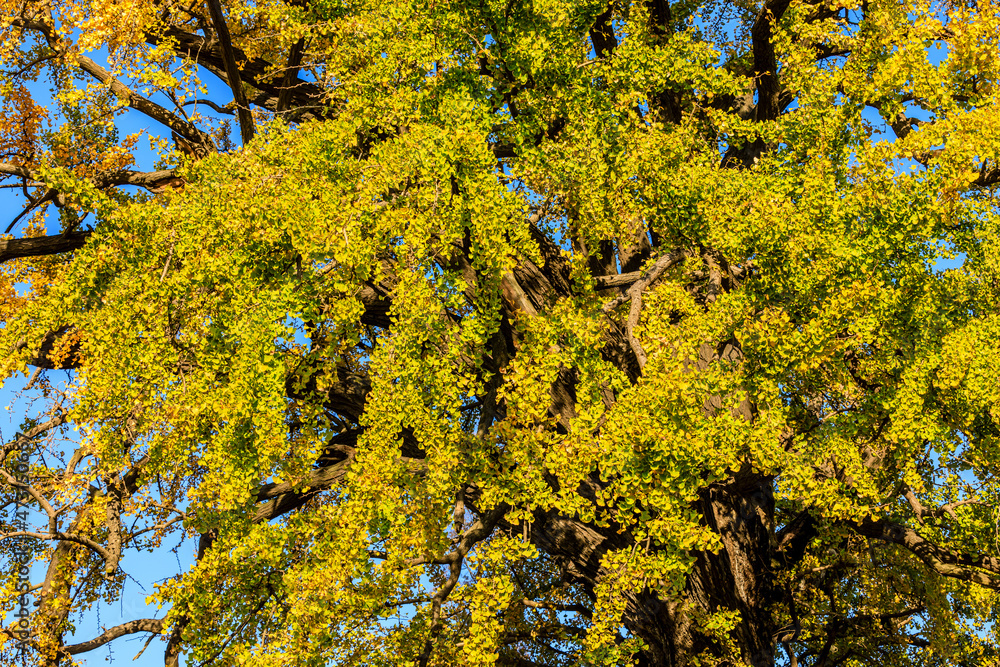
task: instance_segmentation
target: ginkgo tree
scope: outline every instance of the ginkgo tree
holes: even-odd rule
[[[71,665],[120,637],[159,639],[166,666],[180,665],[721,665],[992,665],[999,659],[995,636],[1000,586],[1000,220],[995,188],[1000,180],[1000,7],[995,0],[647,0],[262,0],[1,0],[0,175],[24,208],[8,212],[0,252],[1,376],[37,398],[18,435],[2,443],[0,542],[4,563],[2,664]],[[160,583],[149,599],[163,611],[80,636],[73,621],[120,597],[140,551],[165,549],[185,535],[198,547],[195,564]],[[28,602],[30,628],[23,633],[12,610]],[[21,566],[46,573],[25,592]],[[140,167],[147,142],[157,162]],[[26,526],[15,500],[33,508]]]

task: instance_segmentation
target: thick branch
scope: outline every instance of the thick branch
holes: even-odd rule
[[[346,474],[352,458],[341,462],[314,470],[304,484],[299,485],[299,490],[290,482],[265,485],[258,490],[257,497],[258,501],[266,501],[255,510],[253,518],[254,524],[269,521],[302,505],[324,488],[328,488],[341,480]]]
[[[973,556],[969,554],[948,549],[927,540],[910,527],[883,519],[878,521],[866,517],[863,521],[847,523],[858,533],[865,536],[901,546],[915,555],[929,567],[939,574],[948,577],[971,582],[990,588],[1000,590],[1000,559],[984,555]]]
[[[123,528],[121,520],[123,509],[122,497],[124,493],[123,485],[120,480],[110,476],[105,479],[108,496],[105,511],[105,526],[108,532],[107,543],[107,550],[108,556],[105,563],[105,575],[111,577],[117,571],[122,554],[123,542]]]
[[[66,370],[79,368],[82,363],[79,352],[79,339],[69,341],[68,346],[64,346],[60,340],[70,332],[70,326],[65,326],[57,330],[48,332],[43,338],[37,350],[27,363],[37,368]],[[27,347],[27,339],[21,339],[14,347],[14,352],[18,352]],[[59,354],[55,355],[57,348],[59,349]]]
[[[589,32],[596,54],[598,58],[605,58],[610,57],[618,44],[611,21],[614,5],[612,4],[603,12],[597,16]]]
[[[142,187],[155,194],[161,193],[169,187],[183,187],[184,181],[176,176],[173,169],[148,172],[129,170],[123,170],[100,173],[91,180],[97,188],[102,189],[114,186],[127,185]],[[18,220],[42,204],[54,199],[59,206],[63,205],[63,198],[56,189],[51,189],[43,195],[30,203],[9,225],[5,233],[9,233]],[[0,163],[0,174],[14,175],[37,182],[41,181],[39,176],[26,168],[8,163]]]
[[[32,172],[27,168],[10,163],[6,163],[0,162],[0,174],[12,175],[24,178],[34,179]]]
[[[537,311],[534,307],[513,273],[507,273],[502,278],[501,283],[503,296],[512,312],[522,311],[529,316],[533,316],[537,315]]]
[[[71,232],[71,233],[42,237],[15,239],[0,240],[0,263],[26,257],[45,256],[67,252],[75,250],[83,246],[91,232]]]
[[[972,185],[978,187],[991,187],[1000,182],[1000,164],[995,160],[988,160],[984,159],[980,171],[979,175]]]
[[[95,61],[85,56],[77,55],[77,63],[82,69],[110,88],[115,95],[126,102],[128,106],[159,122],[193,144],[200,153],[206,154],[214,149],[214,145],[210,136],[203,132],[191,123],[161,106],[136,93],[115,78]]]
[[[780,20],[790,4],[790,0],[766,0],[751,29],[754,74],[757,80],[758,98],[756,116],[758,122],[776,119],[780,110],[780,87],[777,74],[777,64],[772,41],[772,25]]]
[[[261,58],[249,58],[238,48],[232,47],[234,58],[244,64],[239,73],[240,79],[264,93],[253,100],[255,104],[273,111],[278,111],[282,91],[286,91],[288,108],[282,110],[295,109],[295,119],[308,120],[324,116],[321,106],[324,95],[323,89],[316,84],[304,81],[297,77],[284,77],[279,86],[265,78],[272,64]],[[176,43],[175,51],[180,56],[198,63],[229,84],[222,52],[220,45],[201,36],[188,33],[175,27],[167,30],[162,34]],[[147,42],[154,45],[159,44],[160,38],[156,35],[146,35]]]
[[[221,46],[224,65],[230,87],[233,92],[240,124],[242,141],[245,146],[252,138],[254,134],[253,122],[246,97],[242,86],[242,82],[234,54],[230,33],[219,0],[208,0],[208,5],[213,25]]]
[[[478,520],[464,533],[453,551],[446,555],[451,558],[449,576],[436,591],[432,600],[432,612],[431,625],[428,637],[418,663],[422,667],[426,667],[432,653],[434,640],[444,626],[441,620],[441,606],[448,597],[458,582],[461,572],[464,558],[475,545],[490,536],[508,509],[505,505],[493,510],[485,517]]]
[[[14,439],[0,447],[0,465],[3,465],[7,457],[12,451],[19,450],[27,446],[29,441],[42,434],[67,422],[66,412],[62,412],[45,422],[38,424],[34,427],[23,433],[19,433]]]

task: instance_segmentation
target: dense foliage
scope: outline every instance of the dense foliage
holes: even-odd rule
[[[1000,178],[1000,9],[994,0],[708,0],[453,0],[265,0],[222,7],[217,0],[2,0],[0,175],[25,206],[0,242],[0,373],[10,381],[28,376],[35,401],[18,437],[3,443],[4,610],[19,604],[17,549],[28,543],[47,574],[32,590],[26,654],[40,665],[68,665],[120,636],[161,637],[167,664],[249,665],[923,665],[993,665],[1000,576],[1000,357],[1000,229],[995,188]],[[92,638],[71,637],[73,618],[121,595],[136,553],[167,548],[183,533],[197,541],[197,563],[156,588],[160,618],[136,618]],[[8,619],[0,663],[21,664],[16,625]],[[16,494],[36,509],[28,528],[17,527]],[[156,154],[152,172],[136,166],[147,140]],[[31,460],[26,477],[17,477],[18,456]]]

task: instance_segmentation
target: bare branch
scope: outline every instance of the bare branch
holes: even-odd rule
[[[9,234],[18,222],[38,207],[51,200],[55,199],[58,193],[55,189],[49,189],[46,193],[36,199],[31,199],[26,207],[12,220],[4,231],[4,234]]]
[[[222,49],[223,60],[229,84],[234,95],[241,131],[242,140],[244,145],[250,142],[254,134],[253,122],[245,93],[242,86],[242,82],[234,54],[230,33],[219,0],[207,0],[209,10],[214,28]]]
[[[106,561],[111,560],[112,556],[110,552],[101,545],[95,541],[80,535],[73,533],[67,533],[59,531],[55,531],[48,533],[42,533],[31,531],[14,531],[0,535],[0,541],[20,537],[28,537],[46,540],[57,540],[63,542],[70,542],[88,547]]]
[[[85,642],[64,646],[63,650],[70,655],[74,655],[87,652],[104,645],[117,638],[130,634],[145,632],[160,634],[163,628],[163,621],[159,619],[137,619],[113,627],[106,630],[99,636]]]
[[[0,447],[0,466],[5,462],[8,455],[13,451],[23,449],[29,441],[48,431],[53,429],[66,423],[67,419],[67,413],[61,412],[45,422],[38,424],[24,433],[18,434],[16,438]]]
[[[525,292],[513,274],[509,272],[502,277],[501,284],[504,298],[514,311],[519,310],[530,316],[537,316],[537,311],[531,303]]]
[[[0,263],[20,258],[38,256],[45,256],[72,251],[82,247],[90,236],[90,232],[72,232],[64,234],[42,237],[0,240]]]
[[[210,107],[217,113],[228,115],[235,115],[235,111],[231,108],[231,104],[221,106],[209,99],[205,98],[196,98],[198,99],[189,100],[183,103],[181,106],[189,106],[203,104]]]

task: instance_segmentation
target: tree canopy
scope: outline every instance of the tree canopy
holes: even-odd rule
[[[30,633],[5,620],[2,664],[69,665],[121,636],[158,637],[166,665],[362,665],[929,666],[994,664],[1000,566],[1000,281],[1000,106],[1000,8],[994,0],[611,0],[268,0],[222,4],[217,0],[2,0],[0,160],[3,187],[23,197],[0,244],[0,375],[36,398],[19,435],[2,444],[3,610],[30,600]],[[76,617],[120,597],[137,553],[165,548],[183,534],[197,543],[197,561],[151,592],[164,613],[107,627],[91,639],[72,634]],[[17,582],[23,548],[46,575],[26,594]],[[36,511],[19,528],[14,500],[22,498]]]

